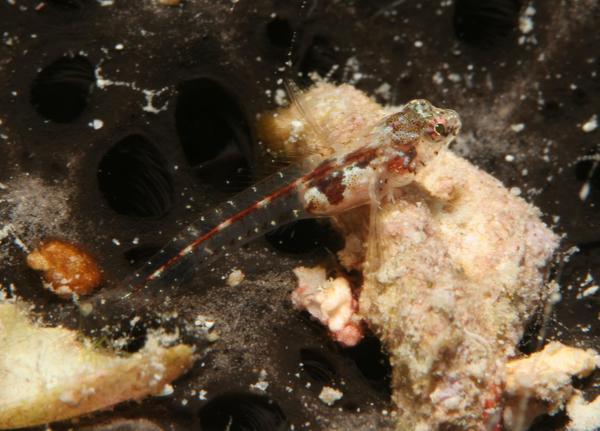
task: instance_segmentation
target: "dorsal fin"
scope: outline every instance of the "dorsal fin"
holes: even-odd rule
[[[314,118],[306,108],[298,96],[303,92],[298,87],[292,80],[285,80],[284,83],[287,94],[290,101],[296,108],[305,121],[312,130],[321,144],[328,142],[330,139],[330,135],[329,131],[322,127]]]

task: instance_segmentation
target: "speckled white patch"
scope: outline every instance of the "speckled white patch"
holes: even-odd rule
[[[326,196],[315,187],[309,187],[304,193],[304,200],[307,206],[311,204],[315,205],[318,207],[328,206],[328,200]]]

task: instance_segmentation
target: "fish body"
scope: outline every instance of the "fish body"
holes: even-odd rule
[[[323,161],[315,167],[306,166],[301,164],[288,167],[202,215],[148,262],[142,270],[135,273],[128,281],[133,287],[146,286],[168,276],[171,270],[186,263],[202,264],[215,259],[232,247],[237,247],[284,224],[303,218],[334,215],[368,203],[390,188],[400,187],[411,182],[416,172],[432,158],[458,134],[461,124],[457,112],[447,109],[437,108],[426,100],[418,99],[407,103],[375,125],[362,139],[361,145],[351,152],[335,155]]]

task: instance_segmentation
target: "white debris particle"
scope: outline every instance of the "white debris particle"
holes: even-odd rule
[[[510,188],[510,193],[515,196],[519,196],[521,193],[521,189],[518,187],[514,187]]]
[[[422,41],[418,40],[414,42],[414,46],[418,48],[424,47],[422,46],[424,45]]]
[[[296,142],[300,137],[300,133],[302,133],[304,129],[304,125],[305,126],[303,122],[298,120],[292,120],[290,123],[291,127],[290,138],[291,142]]]
[[[562,299],[562,294],[559,292],[561,291],[555,291],[550,295],[549,300],[552,305],[558,304]]]
[[[154,98],[161,95],[164,91],[169,88],[165,88],[158,90],[141,90],[145,97],[146,103],[142,108],[143,111],[155,114],[157,114],[168,109],[169,104],[168,100],[162,105],[164,106],[158,107],[154,106]]]
[[[588,198],[591,188],[589,180],[582,185],[582,186],[579,192],[579,196],[580,200],[584,201]]]
[[[1,228],[0,229],[0,241],[4,240],[6,238],[11,234],[12,227],[9,223],[9,225],[5,225]]]
[[[275,90],[274,98],[274,102],[279,106],[283,106],[287,104],[287,97],[286,93],[283,89],[279,88]]]
[[[69,406],[76,406],[77,404],[77,400],[76,396],[73,391],[68,391],[61,393],[59,396],[59,400],[63,403],[68,405]]]
[[[260,371],[258,381],[255,383],[250,385],[250,389],[255,389],[260,391],[263,392],[268,388],[269,384],[266,380],[267,374],[265,370],[264,369]]]
[[[510,127],[513,132],[518,133],[524,130],[525,128],[525,124],[523,123],[515,123],[517,124],[512,124]]]
[[[336,389],[332,388],[328,386],[324,386],[322,390],[319,395],[319,399],[324,403],[330,406],[332,406],[335,402],[339,400],[343,397],[343,393]]]
[[[114,4],[114,0],[97,0],[100,5],[104,7],[108,6],[112,6]]]
[[[515,156],[510,154],[507,154],[505,157],[505,161],[509,162],[513,162],[515,160]]]
[[[597,129],[598,125],[598,121],[597,116],[595,113],[587,122],[583,124],[581,128],[585,133],[589,133]]]
[[[168,396],[172,394],[173,394],[174,390],[172,385],[168,384],[166,384],[158,395],[159,396]]]
[[[228,276],[227,278],[227,282],[228,286],[233,287],[237,286],[238,285],[244,280],[245,276],[245,275],[242,271],[238,269],[234,269]]]
[[[195,320],[194,323],[195,326],[205,328],[203,329],[209,330],[213,328],[215,324],[214,320],[202,315],[198,315]]]
[[[6,190],[8,187],[4,184],[0,182],[0,190]]]
[[[198,394],[198,399],[201,400],[207,400],[207,391],[202,389],[201,389]]]
[[[596,285],[592,285],[587,288],[577,295],[577,299],[582,299],[590,296],[595,294],[600,288],[600,286]]]
[[[525,15],[528,16],[534,16],[536,13],[536,8],[530,5],[525,9]]]
[[[581,286],[584,286],[589,284],[593,282],[594,280],[594,279],[591,273],[589,271],[586,275],[585,279],[582,281]]]
[[[95,130],[98,130],[102,128],[104,124],[102,120],[98,119],[93,119],[88,125]]]
[[[391,87],[389,83],[383,83],[376,89],[375,90],[375,94],[380,95],[383,99],[387,101],[390,100],[391,96]]]
[[[133,237],[132,244],[136,245],[139,244],[139,237],[135,237],[134,239]]]
[[[461,81],[461,77],[459,74],[455,73],[452,73],[448,74],[448,80],[449,80],[454,83],[458,83]]]
[[[357,83],[362,79],[367,76],[360,71],[360,63],[358,59],[354,56],[348,58],[345,64],[344,71],[343,80],[353,85]]]
[[[116,245],[116,246],[120,246],[121,244],[119,240],[115,238],[113,238],[112,241],[112,243]]]
[[[440,85],[444,82],[444,78],[441,72],[439,71],[438,71],[433,75],[432,79],[435,84]]]
[[[118,50],[122,50],[124,49],[124,45],[121,43],[119,43],[115,45],[115,49]]]
[[[521,16],[519,20],[519,28],[521,32],[525,34],[529,33],[533,30],[534,26],[533,22],[531,18],[527,16]]]

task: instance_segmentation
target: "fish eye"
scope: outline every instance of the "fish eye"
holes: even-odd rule
[[[434,129],[436,133],[443,136],[447,136],[448,132],[444,124],[440,123],[436,123],[438,124],[435,124]]]

